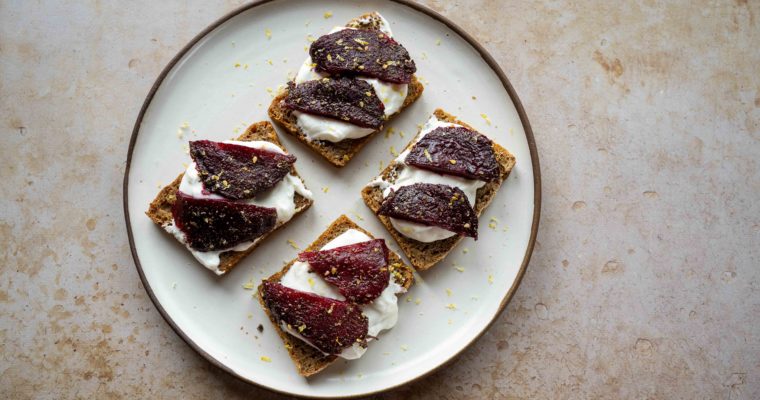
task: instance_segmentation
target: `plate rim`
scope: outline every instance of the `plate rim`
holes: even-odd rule
[[[524,130],[532,162],[534,190],[534,208],[530,236],[523,260],[512,285],[502,299],[497,310],[482,330],[460,350],[439,365],[412,379],[371,392],[329,398],[355,398],[375,395],[414,383],[436,372],[453,362],[486,333],[506,308],[520,284],[529,264],[536,242],[540,218],[541,204],[541,173],[536,142],[525,110],[515,90],[506,75],[496,61],[476,39],[448,18],[425,6],[409,0],[389,0],[422,13],[445,25],[464,39],[469,45],[473,47],[498,77],[516,109]],[[140,109],[131,134],[128,149],[123,182],[123,206],[130,251],[141,282],[149,297],[161,316],[178,336],[191,348],[213,365],[241,381],[279,394],[309,398],[326,398],[321,396],[300,395],[270,387],[240,375],[209,354],[185,334],[174,321],[158,300],[144,273],[135,245],[129,211],[129,176],[133,152],[144,116],[158,89],[173,68],[197,43],[214,30],[232,18],[250,9],[266,4],[283,0],[256,0],[233,9],[210,24],[184,45],[162,70],[151,87]]]

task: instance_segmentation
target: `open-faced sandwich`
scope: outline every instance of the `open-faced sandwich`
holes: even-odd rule
[[[301,67],[294,80],[288,83],[288,87],[274,99],[269,108],[269,116],[284,127],[292,134],[336,166],[343,167],[364,146],[373,134],[382,129],[387,120],[414,102],[423,93],[423,85],[415,78],[416,67],[407,50],[393,39],[389,24],[380,14],[373,12],[352,20],[344,27],[336,27],[329,34],[321,36],[310,45],[309,56]]]
[[[362,197],[369,208],[376,213],[417,270],[426,270],[442,260],[465,235],[477,239],[478,231],[478,218],[491,201],[515,164],[515,157],[508,151],[454,116],[438,109],[397,158],[390,163],[380,175],[362,190]]]
[[[329,226],[325,232],[303,252],[280,271],[262,282],[258,289],[260,303],[274,325],[301,375],[310,376],[322,370],[338,359],[357,359],[364,354],[370,341],[377,338],[379,333],[396,325],[398,314],[397,297],[408,289],[413,281],[412,269],[403,263],[399,256],[388,249],[383,239],[376,239],[345,216],[341,216]]]
[[[269,122],[259,122],[252,125],[236,140],[217,142],[205,140],[191,141],[189,147],[193,163],[169,185],[163,188],[151,204],[146,214],[158,225],[184,245],[201,264],[218,275],[227,273],[268,235],[311,206],[312,195],[294,169],[295,156],[286,153],[279,141],[275,131]]]

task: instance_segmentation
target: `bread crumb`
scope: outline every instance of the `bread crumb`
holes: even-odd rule
[[[489,284],[493,284],[494,280],[493,276],[491,274],[490,276],[489,274],[488,279]]]
[[[455,304],[454,303],[450,303],[446,305],[446,309],[447,308],[451,310],[456,310],[457,308]]]
[[[324,19],[328,19],[332,17],[333,15],[333,13],[329,11],[328,11],[323,14]]]
[[[262,356],[260,357],[261,361],[266,362],[271,362],[271,358],[267,356]]]
[[[253,314],[251,313],[250,312],[247,316],[248,319],[252,319],[253,318]]]
[[[449,298],[452,294],[452,290],[450,288],[446,288],[445,290],[448,297],[449,295]]]
[[[295,249],[300,250],[300,248],[292,239],[288,239],[287,242],[289,245]]]
[[[485,120],[486,124],[490,126],[491,124],[491,122],[489,118],[485,113],[481,113],[480,116]]]
[[[472,100],[477,100],[477,97],[473,95],[472,97],[471,95]]]
[[[272,35],[272,31],[268,28],[266,28],[264,32],[266,37],[268,40],[271,39]]]

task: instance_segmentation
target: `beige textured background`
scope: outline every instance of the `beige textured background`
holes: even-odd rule
[[[529,114],[539,147],[543,178],[543,216],[534,258],[514,299],[489,332],[449,368],[383,398],[607,398],[760,399],[760,172],[760,0],[636,1],[425,1],[429,6],[454,20],[484,44],[509,76]],[[187,41],[212,21],[238,5],[237,1],[194,1],[188,4],[145,1],[45,2],[0,0],[0,244],[0,397],[7,398],[248,398],[280,398],[239,382],[208,364],[177,337],[159,315],[141,286],[129,252],[123,218],[121,181],[131,128],[143,100],[159,71]]]

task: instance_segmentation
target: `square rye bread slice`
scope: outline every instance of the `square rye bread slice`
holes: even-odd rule
[[[391,234],[414,267],[418,270],[427,270],[443,259],[463,239],[460,234],[449,238],[428,243],[421,242],[407,237],[396,230],[391,223],[389,217],[378,215],[379,219]],[[484,210],[489,205],[503,182],[507,179],[516,162],[515,157],[507,150],[493,141],[493,147],[497,161],[500,166],[500,176],[498,180],[488,183],[477,191],[474,210],[479,218]],[[381,206],[383,199],[382,189],[374,186],[368,186],[362,189],[362,197],[366,205],[376,214]],[[455,123],[473,130],[475,129],[439,108],[432,114],[440,121]],[[380,176],[385,181],[394,182],[398,169],[403,167],[395,162],[391,162],[383,171]],[[408,144],[405,149],[409,149],[417,142],[420,132]]]
[[[315,374],[321,371],[338,359],[336,355],[326,355],[313,347],[283,331],[264,303],[262,295],[263,285],[258,286],[258,298],[261,306],[269,318],[278,334],[281,338],[300,375],[307,377]],[[314,241],[303,251],[317,251],[332,240],[350,229],[355,229],[373,238],[375,237],[357,225],[345,215],[341,215]],[[413,269],[404,263],[396,253],[390,250],[389,255],[392,270],[399,272],[393,275],[399,285],[408,290],[413,282]],[[297,260],[294,259],[278,272],[265,280],[277,283]]]
[[[185,172],[183,172],[171,183],[162,189],[151,203],[146,214],[154,223],[163,229],[164,225],[172,222],[172,207],[176,200],[176,195]],[[265,141],[270,142],[284,149],[271,123],[263,121],[250,125],[243,134],[236,139],[240,141]],[[276,225],[274,229],[258,238],[246,251],[227,251],[221,254],[219,268],[223,275],[227,273],[249,254],[269,235],[292,220]],[[296,212],[293,218],[302,213],[312,205],[313,201],[295,193]],[[301,179],[293,166],[291,173]]]
[[[322,140],[309,140],[298,127],[292,111],[284,107],[284,101],[288,94],[287,86],[274,98],[268,110],[269,117],[279,124],[300,141],[325,158],[328,162],[337,167],[343,167],[376,135],[378,130],[364,137],[355,139],[347,139],[335,143]],[[403,111],[420,97],[424,88],[416,76],[412,76],[412,80],[408,85],[407,95],[400,110],[389,117],[389,119]],[[377,29],[378,19],[374,17],[375,13],[368,13],[352,20],[345,26],[357,28]]]

